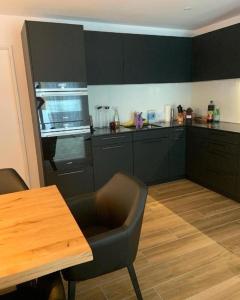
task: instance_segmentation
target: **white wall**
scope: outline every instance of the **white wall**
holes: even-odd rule
[[[192,93],[191,83],[177,83],[175,84],[155,84],[117,85],[95,86],[89,86],[89,103],[90,115],[91,113],[95,122],[96,118],[96,111],[95,106],[102,105],[108,105],[111,107],[117,107],[119,112],[120,121],[123,122],[127,121],[131,118],[131,114],[135,111],[146,113],[150,109],[155,109],[158,113],[158,118],[163,120],[163,115],[164,105],[169,104],[175,107],[181,104],[186,108],[191,105],[191,91]]]
[[[210,100],[214,101],[215,105],[219,106],[220,110],[220,117],[221,121],[232,122],[240,123],[240,79],[233,79],[231,80],[221,80],[201,82],[197,82],[192,84],[192,106],[196,113],[202,115],[206,115],[207,111],[207,106]]]
[[[24,20],[24,17],[18,17],[0,16],[0,47],[5,48],[11,48],[13,55],[14,74],[16,81],[16,89],[15,93],[16,101],[19,101],[20,111],[11,112],[15,113],[16,123],[20,130],[13,132],[8,141],[10,147],[11,143],[16,145],[15,149],[12,149],[12,153],[6,153],[7,149],[0,148],[0,156],[5,157],[10,155],[15,156],[15,160],[13,160],[11,166],[17,168],[29,186],[34,187],[39,186],[38,169],[37,170],[36,154],[34,144],[31,115],[30,111],[29,100],[25,70],[22,47],[21,40],[21,31]],[[8,121],[12,116],[8,110],[0,110],[0,119],[5,121],[6,126]],[[24,153],[27,153],[27,167],[26,164],[23,171],[22,166],[19,170],[19,166],[20,161],[25,161]],[[0,168],[6,167],[6,164],[0,164]],[[19,135],[22,130],[24,132],[24,136]],[[8,84],[2,80],[1,80],[1,84]],[[0,90],[0,95],[3,96],[3,94]],[[22,122],[20,121],[19,117],[22,118]]]
[[[13,60],[11,48],[2,48],[0,50],[0,89],[1,93],[0,100],[0,143],[1,147],[0,164],[1,168],[7,168],[11,167],[16,169],[19,174],[29,183],[29,179],[27,159],[21,116],[20,106],[16,83],[15,70],[13,63]]]

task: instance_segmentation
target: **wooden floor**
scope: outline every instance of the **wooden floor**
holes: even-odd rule
[[[219,300],[240,299],[240,204],[191,182],[187,180],[180,180],[174,182],[150,187],[137,259],[136,258],[135,266],[144,300],[171,299],[205,300],[203,299]],[[102,300],[136,299],[126,270],[121,270],[92,280],[78,283],[77,292],[77,299]]]

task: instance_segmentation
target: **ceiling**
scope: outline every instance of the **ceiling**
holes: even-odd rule
[[[136,25],[156,27],[173,28],[189,30],[194,30],[228,18],[233,17],[240,14],[240,0],[117,0],[26,0],[2,0],[0,7],[0,14],[15,15],[20,15],[32,17],[42,17],[68,19],[105,22],[121,24]]]

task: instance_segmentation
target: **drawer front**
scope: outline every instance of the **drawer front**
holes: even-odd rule
[[[227,132],[216,130],[211,130],[213,129],[209,130],[208,137],[209,140],[214,141],[226,143],[235,144],[240,144],[240,134]]]
[[[238,145],[231,144],[227,143],[225,143],[218,141],[214,141],[212,140],[208,142],[208,152],[218,155],[222,155],[222,156],[231,154],[232,155],[233,155],[232,159],[234,162],[234,156],[237,157],[240,151],[238,150],[240,150]]]
[[[184,139],[186,134],[185,128],[183,127],[176,127],[178,128],[174,128],[170,130],[170,138],[174,140]]]
[[[190,140],[193,137],[200,138],[204,138],[204,139],[208,137],[209,130],[205,128],[201,128],[193,127],[190,126],[186,128],[187,132],[187,134]]]
[[[46,185],[56,185],[63,196],[64,197],[69,197],[80,194],[85,193],[93,192],[94,191],[93,180],[93,168],[90,166],[82,166],[81,168],[77,170],[53,172],[46,172],[45,177]]]
[[[168,138],[169,136],[169,129],[165,129],[161,128],[162,129],[155,129],[151,131],[145,131],[137,132],[133,133],[133,141],[151,140],[162,138]]]
[[[132,137],[131,133],[127,133],[127,134],[108,135],[94,137],[93,135],[92,140],[92,145],[95,146],[107,145],[114,144],[119,144],[123,143],[130,142],[132,141]]]

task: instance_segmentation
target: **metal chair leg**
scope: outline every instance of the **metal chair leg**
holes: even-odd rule
[[[76,281],[68,281],[68,300],[75,300],[76,288]]]
[[[127,267],[134,289],[138,300],[143,300],[141,292],[137,278],[133,264],[132,264]]]

